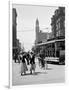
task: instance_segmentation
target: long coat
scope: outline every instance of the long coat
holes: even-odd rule
[[[27,58],[25,57],[27,56],[23,55],[22,60],[21,69],[21,73],[26,73],[27,69],[28,70],[25,59]]]
[[[30,71],[35,70],[36,67],[35,62],[35,55],[33,54],[30,60],[30,62],[31,66]]]

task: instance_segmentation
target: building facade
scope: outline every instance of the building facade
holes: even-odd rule
[[[15,8],[13,8],[12,11],[12,43],[13,55],[16,51],[17,47],[17,25],[16,21],[17,17],[17,13]]]
[[[52,34],[51,36],[51,33],[46,32],[42,32],[42,29],[41,31],[39,25],[39,21],[40,20],[36,19],[36,24],[35,28],[36,34],[35,47],[35,49],[36,53],[40,52],[40,50],[44,47],[37,47],[37,44],[41,44],[47,42],[48,39],[51,38]]]
[[[55,52],[56,50],[55,56],[59,56],[59,54],[61,50],[65,50],[65,11],[65,7],[60,7],[56,10],[55,10],[54,14],[51,19],[52,35],[52,38],[56,39],[60,39],[58,40],[63,39],[64,39],[64,41],[62,42],[56,42],[55,45]]]
[[[36,37],[35,44],[41,43],[47,41],[48,38],[49,40],[50,33],[44,32],[43,33],[41,29],[40,31],[39,22],[39,21],[40,20],[36,19],[36,25],[35,29],[36,33]]]
[[[21,44],[18,38],[17,41],[17,48],[19,53],[21,50]]]
[[[51,19],[51,23],[52,31],[52,38],[61,37],[65,37],[65,8],[63,7],[59,7],[55,12]]]

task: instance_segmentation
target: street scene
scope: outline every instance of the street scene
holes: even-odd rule
[[[65,81],[65,7],[49,6],[30,5],[26,5],[12,4],[12,84],[13,86],[20,85],[24,85],[41,84],[58,83],[64,83]]]

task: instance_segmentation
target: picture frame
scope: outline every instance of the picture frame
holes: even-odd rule
[[[9,49],[10,57],[10,63],[9,61],[10,65],[10,70],[9,74],[10,72],[9,80],[10,78],[9,82],[9,86],[12,87],[12,76],[13,78],[12,74],[11,70],[12,72],[12,66],[13,68],[12,63],[12,4],[15,4],[11,2],[10,3],[9,7],[10,5],[10,14],[11,12],[10,17],[10,22],[9,20],[10,24],[10,28],[9,26],[10,30],[10,33],[9,31],[10,35],[10,51]],[[29,3],[29,6],[38,6],[39,8],[39,6],[43,7],[45,5],[30,5]],[[25,5],[27,5],[26,3]],[[47,5],[47,7],[48,7],[48,6]]]

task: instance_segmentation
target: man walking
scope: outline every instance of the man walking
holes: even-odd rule
[[[33,70],[35,74],[35,67],[36,69],[35,60],[35,54],[31,52],[31,57],[30,62],[31,66],[30,71],[30,73],[31,75]]]

